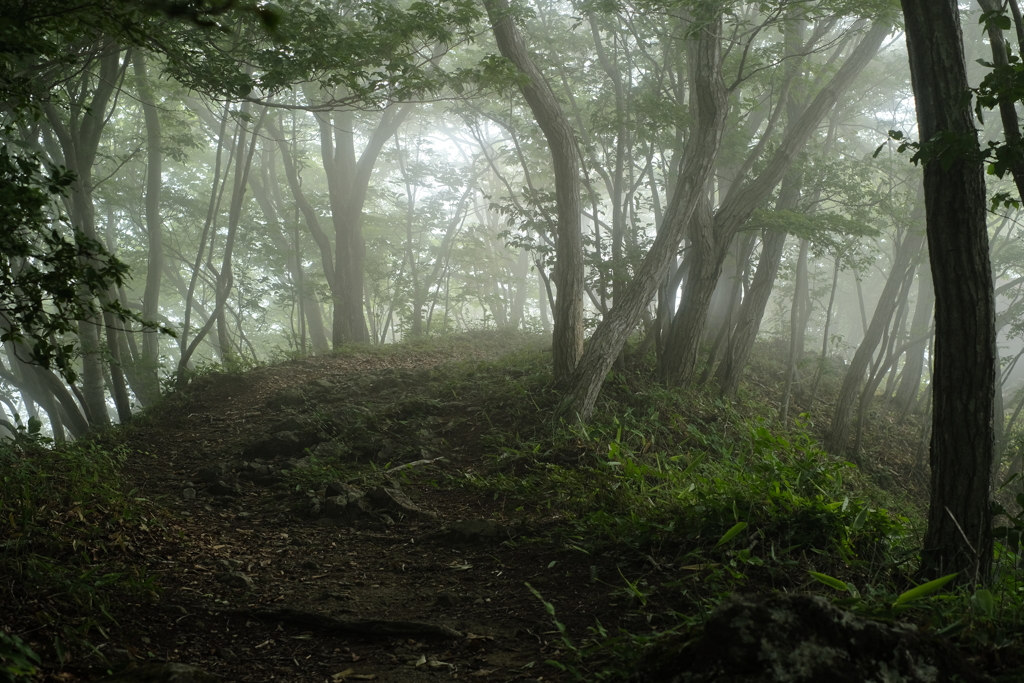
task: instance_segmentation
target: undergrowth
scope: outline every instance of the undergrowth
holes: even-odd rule
[[[620,680],[634,669],[639,652],[661,635],[680,631],[697,633],[710,610],[732,592],[783,590],[817,593],[868,618],[910,621],[953,638],[982,657],[1002,657],[1005,664],[1024,648],[1024,589],[1020,582],[1018,548],[1001,545],[996,584],[982,590],[952,589],[940,582],[917,587],[912,579],[924,524],[916,499],[881,489],[853,465],[826,453],[816,441],[809,414],[784,425],[778,422],[765,392],[746,386],[739,408],[701,389],[675,390],[660,385],[643,362],[608,377],[595,417],[587,426],[550,418],[558,397],[543,355],[525,352],[496,364],[482,364],[451,375],[447,389],[454,396],[479,402],[491,429],[481,444],[490,456],[490,466],[464,475],[462,481],[494,498],[505,514],[533,519],[540,532],[515,542],[551,543],[594,558],[616,557],[617,577],[590,577],[605,582],[610,596],[625,596],[644,627],[612,631],[596,621],[585,637],[574,640],[543,594],[530,588],[548,609],[561,650],[549,663],[579,680]],[[1019,542],[1024,534],[1024,520],[1006,533]]]
[[[17,680],[34,672],[40,654],[63,665],[87,652],[97,653],[116,623],[110,609],[113,601],[126,597],[146,599],[157,591],[155,581],[132,563],[138,537],[151,534],[158,524],[153,506],[119,487],[119,470],[127,454],[120,448],[85,439],[51,449],[47,441],[35,434],[0,443],[0,575],[3,579],[4,602],[12,608],[6,614],[32,615],[27,622],[10,622],[0,612],[0,679]]]

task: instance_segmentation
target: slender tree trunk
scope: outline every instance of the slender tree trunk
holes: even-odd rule
[[[134,50],[133,63],[146,129],[147,169],[145,199],[145,207],[147,242],[147,266],[145,287],[143,297],[143,319],[155,321],[160,312],[159,303],[164,260],[160,203],[162,184],[162,152],[161,127],[154,94],[147,73],[145,56],[142,50]],[[137,373],[141,390],[135,393],[144,406],[159,398],[159,377],[160,333],[155,330],[143,330],[142,335],[142,354]]]
[[[800,244],[791,314],[790,344],[788,365],[779,414],[780,421],[785,422],[788,418],[788,414],[793,385],[798,373],[798,363],[804,352],[804,333],[809,312],[809,298],[807,294],[807,282],[808,278],[807,265],[808,241],[803,239]]]
[[[699,272],[690,272],[678,313],[670,328],[663,355],[662,371],[665,382],[678,386],[688,384],[693,378],[707,317],[707,307],[731,239],[782,179],[798,153],[823,119],[873,58],[891,27],[891,22],[884,18],[873,20],[871,27],[849,57],[837,71],[829,83],[820,90],[793,126],[787,128],[785,135],[760,174],[745,184],[734,183],[715,214],[708,219],[698,216],[690,232],[690,248],[695,250],[695,264],[699,264]]]
[[[229,110],[226,103],[219,124],[214,169],[207,212],[195,260],[190,269],[191,276],[183,297],[185,303],[184,320],[179,340],[179,359],[176,374],[176,385],[179,389],[184,387],[187,381],[186,373],[192,354],[216,321],[212,311],[190,344],[190,338],[192,310],[195,305],[195,291],[208,241],[213,242],[210,233],[214,222],[219,214],[220,199],[227,183],[227,174],[222,166],[230,166],[231,151],[226,165],[223,160]]]
[[[900,420],[904,419],[916,405],[921,389],[924,365],[924,356],[929,344],[927,333],[932,323],[934,311],[934,290],[932,282],[930,268],[921,268],[918,277],[917,301],[910,329],[910,339],[922,339],[907,349],[902,377],[896,391],[894,402]]]
[[[320,224],[316,211],[303,192],[291,148],[274,121],[268,118],[265,124],[269,134],[277,140],[290,191],[310,233],[320,252],[322,268],[325,278],[329,284],[335,282],[334,264],[333,255],[328,237]],[[331,347],[327,337],[319,302],[304,288],[302,292],[304,308],[313,347],[316,352],[325,352]]]
[[[771,230],[764,233],[759,261],[749,290],[741,306],[739,317],[734,332],[729,338],[723,359],[715,375],[722,397],[735,398],[744,369],[755,342],[760,325],[770,297],[781,261],[787,234],[780,230]]]
[[[993,407],[996,372],[995,308],[986,222],[986,195],[982,161],[942,158],[924,163],[929,251],[936,297],[936,322],[933,384],[933,425],[930,451],[931,497],[920,572],[926,579],[957,571],[964,583],[988,583],[994,554],[991,533],[990,476],[993,453]],[[909,58],[921,140],[929,141],[946,132],[978,146],[971,108],[957,3],[953,0],[903,0]]]
[[[924,246],[926,236],[920,232],[915,220],[914,226],[908,231],[896,251],[891,270],[864,336],[854,355],[838,396],[831,423],[825,442],[828,449],[837,454],[845,453],[854,409],[871,360],[898,306],[900,292],[907,272]]]
[[[251,135],[247,136],[249,105],[243,104],[238,124],[239,128],[236,145],[234,176],[226,228],[226,234],[220,269],[217,274],[216,289],[216,301],[213,315],[216,319],[217,340],[226,361],[233,355],[229,327],[226,318],[226,303],[234,286],[233,267],[233,252],[238,230],[245,193],[248,185],[248,176],[257,144],[257,135],[261,123],[256,124]],[[265,108],[261,113],[260,122],[266,112]]]
[[[483,0],[500,53],[515,65],[525,76],[520,89],[548,143],[554,168],[557,215],[555,283],[557,291],[554,314],[553,361],[556,380],[567,382],[581,358],[583,350],[584,267],[580,199],[580,158],[574,132],[551,87],[534,64],[521,33],[511,17],[507,0]]]
[[[74,94],[69,96],[66,111],[60,111],[51,103],[43,104],[43,110],[52,129],[60,144],[66,166],[77,175],[70,188],[71,216],[73,224],[88,238],[98,240],[95,221],[92,171],[106,119],[108,105],[122,73],[121,53],[116,44],[110,43],[100,46],[103,52],[99,60],[99,74],[95,77],[87,70],[78,75]],[[97,312],[88,319],[79,321],[78,329],[82,355],[82,389],[90,425],[103,427],[110,424],[106,403],[103,375],[103,354],[100,339],[102,316]],[[81,288],[81,295],[87,299],[91,297],[87,289]]]
[[[694,119],[684,155],[685,162],[654,243],[622,296],[596,329],[576,370],[570,379],[559,413],[577,416],[582,422],[590,419],[603,382],[630,334],[675,261],[677,251],[687,225],[691,225],[711,213],[705,188],[720,147],[728,110],[727,94],[721,74],[722,58],[720,42],[723,15],[719,12],[702,22],[696,36],[688,43],[691,90],[691,109]]]
[[[807,404],[807,412],[812,409],[817,396],[819,385],[827,363],[829,335],[838,280],[841,258],[841,254],[837,252],[834,258],[833,274],[829,302],[826,309],[826,314],[822,337],[822,350],[818,362],[810,395]]]

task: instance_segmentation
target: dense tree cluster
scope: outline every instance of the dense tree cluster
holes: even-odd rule
[[[757,337],[784,340],[786,362],[780,418],[814,412],[822,376],[843,364],[847,373],[826,433],[829,450],[861,463],[864,427],[875,409],[893,410],[901,419],[935,410],[932,474],[947,472],[942,449],[974,449],[968,471],[986,473],[970,494],[933,479],[947,497],[968,496],[973,507],[940,506],[932,524],[985,529],[989,462],[995,453],[1019,471],[1019,330],[1024,324],[1024,271],[1018,229],[1020,58],[1011,8],[983,0],[983,22],[960,38],[956,3],[944,3],[944,33],[914,23],[913,2],[904,2],[907,20],[890,2],[481,1],[407,2],[345,0],[89,2],[0,0],[0,174],[1,426],[42,417],[57,441],[130,416],[203,363],[243,365],[282,353],[318,353],[350,343],[374,344],[485,326],[551,332],[563,420],[587,420],[629,337],[656,354],[659,375],[672,386],[709,383],[734,400]],[[938,224],[956,214],[934,202],[960,194],[973,187],[970,245],[941,241],[956,231]],[[965,331],[970,311],[975,370],[943,364],[943,358],[966,358],[947,330]],[[944,89],[939,100],[961,108],[948,119],[915,115],[930,87]],[[921,32],[948,51],[938,69],[913,61]],[[934,569],[963,568],[972,561],[963,549],[933,554]],[[974,437],[943,442],[949,412],[974,416],[955,428]],[[963,400],[955,395],[987,363],[991,377]],[[962,78],[940,86],[930,80],[954,72]],[[968,74],[964,52],[984,64]],[[981,173],[986,158],[992,163],[987,191]],[[898,152],[913,146],[920,168]]]

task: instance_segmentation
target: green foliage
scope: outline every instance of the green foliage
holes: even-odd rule
[[[8,635],[0,630],[0,680],[4,683],[16,683],[36,674],[40,658],[35,652],[16,635]]]
[[[219,97],[239,100],[255,92],[271,95],[297,84],[314,83],[334,93],[332,103],[339,105],[406,100],[442,89],[448,82],[438,74],[429,57],[434,48],[463,40],[480,16],[479,7],[468,0],[441,3],[419,2],[403,5],[385,1],[343,2],[340,7],[304,0],[298,0],[272,13],[272,29],[268,31],[265,13],[229,13],[201,31],[185,23],[169,27],[176,41],[160,40],[158,50],[167,57],[168,72],[185,85]]]
[[[28,355],[21,360],[56,368],[69,382],[75,380],[73,365],[77,345],[62,339],[76,331],[78,321],[91,319],[102,310],[111,311],[120,322],[137,323],[149,329],[157,328],[156,324],[146,323],[136,314],[123,308],[115,299],[101,305],[96,301],[112,288],[123,285],[128,275],[127,268],[100,243],[69,227],[74,239],[68,240],[60,229],[51,227],[50,206],[75,179],[66,169],[52,168],[45,175],[40,172],[40,160],[34,155],[12,154],[6,145],[0,148],[0,342],[12,341]],[[161,332],[174,335],[170,329],[160,327]]]
[[[814,585],[807,572],[834,579],[830,586],[869,585],[859,597],[864,604],[894,612],[927,602],[874,586],[894,586],[915,538],[910,520],[879,505],[880,494],[864,484],[854,466],[834,459],[817,446],[805,420],[788,429],[701,393],[669,390],[634,372],[610,375],[598,414],[588,426],[557,424],[533,431],[526,425],[542,418],[553,392],[536,384],[518,398],[501,378],[511,375],[510,360],[503,371],[483,366],[476,375],[453,375],[450,391],[461,398],[480,382],[489,382],[489,393],[505,397],[499,412],[486,402],[479,404],[493,422],[487,442],[495,455],[492,467],[466,479],[468,485],[487,491],[528,519],[560,521],[535,543],[552,543],[595,558],[623,558],[608,589],[659,631],[691,628],[730,591],[772,587],[803,591]],[[576,680],[621,680],[651,634],[635,632],[608,633],[598,622],[584,639],[572,640],[566,627],[544,601],[557,631],[558,655],[549,663]],[[627,558],[645,557],[671,571],[638,573]],[[516,381],[525,388],[531,386],[528,375]],[[496,421],[497,414],[513,419]]]
[[[31,624],[35,639],[48,639],[60,661],[65,661],[75,648],[93,649],[93,638],[105,638],[114,621],[109,608],[111,601],[125,594],[155,595],[155,582],[130,562],[136,536],[153,534],[159,524],[147,501],[138,499],[117,487],[118,471],[125,458],[124,452],[81,440],[58,450],[9,442],[0,444],[0,572],[16,579],[8,600],[30,602],[46,595],[47,610],[25,610],[36,615],[37,623]],[[0,660],[10,657],[10,643],[0,643]]]

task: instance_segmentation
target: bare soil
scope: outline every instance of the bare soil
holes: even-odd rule
[[[383,370],[431,369],[433,378],[443,377],[448,363],[465,360],[466,351],[322,356],[260,369],[238,376],[216,375],[202,378],[185,392],[172,398],[127,433],[131,456],[126,472],[137,495],[157,501],[168,513],[163,532],[134,539],[136,552],[162,587],[157,598],[119,605],[115,615],[122,628],[104,650],[117,669],[130,661],[183,661],[234,681],[332,682],[366,680],[397,683],[452,679],[523,682],[556,680],[559,672],[544,661],[563,658],[559,636],[542,603],[526,587],[527,582],[556,607],[558,618],[580,636],[599,619],[606,625],[619,624],[624,612],[604,584],[590,580],[597,572],[616,576],[615,557],[593,558],[573,550],[511,537],[519,514],[471,489],[451,485],[450,475],[463,476],[481,464],[480,432],[486,429],[486,418],[467,405],[456,429],[432,445],[445,456],[395,484],[424,515],[394,515],[384,524],[351,525],[295,510],[295,486],[265,486],[239,479],[235,496],[212,496],[197,479],[197,471],[221,461],[236,469],[244,454],[283,415],[267,401],[285,390],[323,379],[344,386],[354,377]],[[462,538],[445,531],[456,520],[492,520],[500,531],[498,537]],[[533,519],[532,533],[542,535],[545,522]],[[373,462],[362,465],[371,475],[380,465]],[[481,359],[498,351],[475,353]]]

